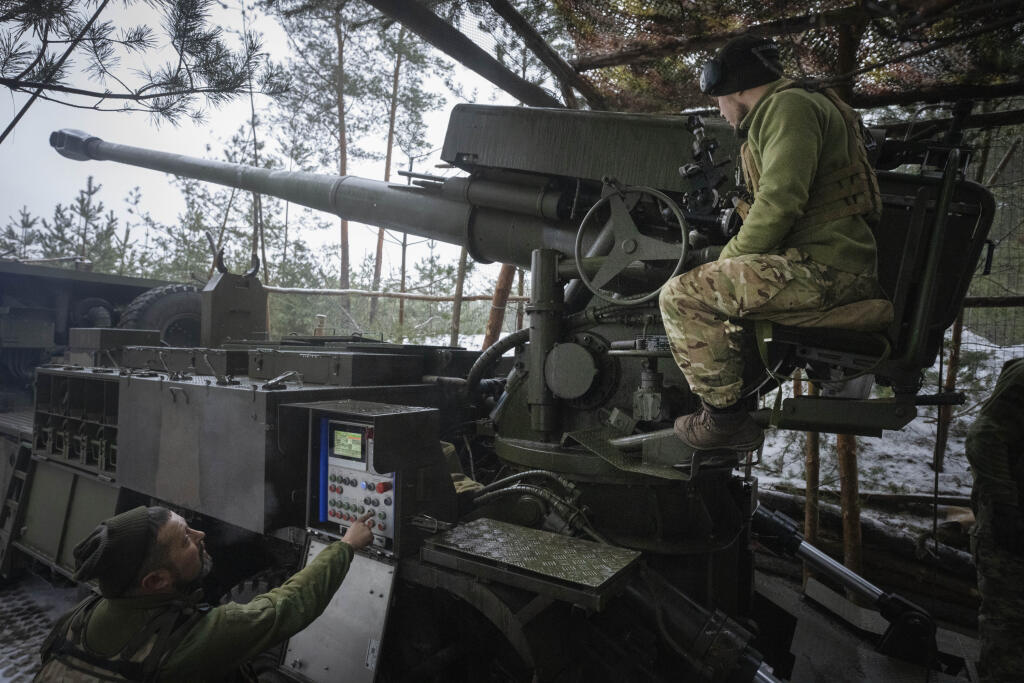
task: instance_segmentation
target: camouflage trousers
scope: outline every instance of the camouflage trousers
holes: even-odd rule
[[[975,528],[972,532],[971,547],[977,569],[980,598],[979,623],[980,658],[978,667],[979,679],[984,683],[1000,683],[1024,680],[1024,556],[1006,551],[995,543],[992,534],[992,509],[982,501],[978,506]]]
[[[665,328],[675,360],[688,382],[692,391],[713,407],[725,407],[738,401],[742,395],[744,362],[741,352],[740,327],[728,319],[747,317],[770,319],[773,313],[827,309],[837,306],[879,296],[876,277],[848,273],[813,262],[807,255],[796,249],[788,249],[782,254],[745,255],[707,263],[672,279],[662,289],[659,301]]]

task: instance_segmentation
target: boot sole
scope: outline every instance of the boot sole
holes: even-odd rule
[[[764,441],[764,433],[758,438],[745,443],[735,444],[709,445],[696,445],[692,443],[678,431],[674,430],[675,435],[687,446],[696,451],[722,451],[749,452],[760,448]]]

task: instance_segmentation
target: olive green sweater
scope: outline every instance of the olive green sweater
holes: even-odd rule
[[[726,244],[719,258],[726,258],[749,254],[778,254],[789,248],[796,248],[808,254],[814,261],[850,273],[872,275],[876,270],[876,247],[873,236],[865,220],[857,214],[822,223],[796,227],[796,223],[803,215],[816,176],[823,176],[851,164],[848,142],[849,130],[840,113],[825,95],[795,87],[776,92],[784,81],[771,83],[768,91],[740,122],[740,134],[746,133],[747,144],[760,177],[753,203],[739,233]]]
[[[218,681],[262,651],[285,640],[306,627],[322,613],[341,584],[354,555],[351,546],[339,541],[327,547],[311,562],[282,585],[243,604],[231,603],[214,608],[200,619],[160,669],[158,680],[171,682]],[[181,596],[146,596],[136,598],[104,599],[97,604],[86,626],[85,642],[94,653],[115,654],[167,601]]]

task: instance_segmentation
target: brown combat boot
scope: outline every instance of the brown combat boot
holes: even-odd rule
[[[699,412],[677,418],[674,424],[674,432],[684,443],[696,450],[728,450],[744,452],[758,449],[763,442],[764,432],[745,410],[727,410],[723,411],[711,409],[705,404]]]

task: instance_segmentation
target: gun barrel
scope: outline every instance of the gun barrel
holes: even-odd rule
[[[168,173],[271,196],[314,209],[329,212],[345,219],[459,245],[466,245],[472,257],[481,262],[499,261],[529,267],[531,251],[536,248],[554,249],[568,256],[573,253],[574,228],[549,217],[550,211],[538,212],[535,204],[525,194],[520,202],[516,192],[510,191],[508,201],[497,206],[477,206],[436,189],[394,184],[357,177],[264,169],[245,165],[214,161],[109,142],[80,131],[65,129],[51,133],[50,144],[62,155],[75,160],[107,160]]]

